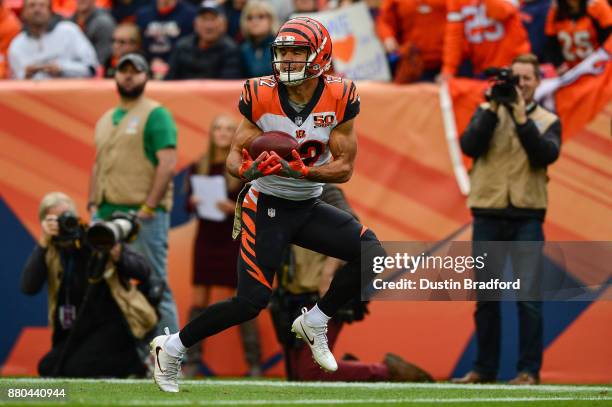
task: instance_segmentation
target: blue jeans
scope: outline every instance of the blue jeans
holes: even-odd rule
[[[477,358],[474,365],[474,370],[486,378],[495,379],[499,368],[501,337],[501,310],[499,301],[478,301],[476,306],[475,317],[477,340]],[[542,362],[543,342],[543,328],[542,301],[518,301],[519,339],[519,359],[517,365],[517,372],[527,372],[538,377]],[[475,252],[479,251],[479,245],[475,242],[490,241],[534,241],[543,242],[544,238],[541,220],[533,218],[515,219],[475,216],[473,224],[473,239]],[[509,253],[511,257],[513,272],[520,275],[522,285],[537,287],[541,274],[541,247],[537,245],[529,245],[530,249],[526,250],[521,246],[518,253],[514,251]],[[487,276],[497,273],[501,275],[506,256],[492,256],[500,260],[493,264],[487,264],[488,271]]]
[[[159,322],[154,330],[156,336],[163,333],[163,328],[168,327],[172,333],[177,332],[179,328],[178,323],[178,314],[176,305],[168,283],[167,270],[168,234],[169,230],[170,218],[169,214],[165,212],[157,212],[153,219],[140,220],[141,227],[137,239],[129,246],[134,250],[144,256],[148,261],[155,275],[166,283],[166,287],[163,293],[161,301],[158,307],[160,318]]]

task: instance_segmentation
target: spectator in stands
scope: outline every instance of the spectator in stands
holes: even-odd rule
[[[319,11],[318,0],[293,0],[294,13],[313,13]]]
[[[157,102],[143,96],[147,82],[149,69],[145,59],[141,54],[131,53],[125,55],[119,60],[115,76],[116,87],[120,97],[119,106],[109,109],[98,121],[95,129],[96,157],[90,182],[88,208],[93,217],[107,219],[116,211],[135,212],[141,223],[140,231],[135,241],[131,243],[131,248],[145,257],[151,266],[154,276],[166,285],[159,305],[160,321],[156,328],[156,335],[161,334],[165,326],[174,331],[178,330],[178,316],[175,301],[168,285],[167,270],[168,233],[170,224],[170,212],[172,207],[173,177],[177,160],[176,155],[177,133],[176,125],[169,111]]]
[[[500,102],[491,95],[488,102],[481,105],[473,116],[460,141],[462,151],[474,160],[470,175],[471,187],[467,202],[473,214],[473,256],[487,256],[484,269],[478,271],[477,276],[482,281],[500,277],[509,251],[515,277],[520,278],[521,291],[517,294],[522,301],[517,302],[519,314],[519,358],[517,366],[518,375],[510,384],[537,384],[542,363],[543,341],[543,327],[542,306],[538,291],[541,272],[543,231],[542,226],[547,208],[547,167],[558,159],[561,142],[561,125],[557,116],[541,107],[532,99],[540,80],[540,71],[537,58],[532,53],[516,57],[511,65],[512,73],[520,78],[514,102]],[[495,381],[499,369],[501,334],[500,301],[492,301],[490,296],[483,299],[484,291],[479,291],[475,314],[477,345],[477,357],[472,371],[454,381],[458,383],[477,383]],[[500,241],[529,241],[518,249],[495,245]]]
[[[274,9],[278,19],[279,23],[287,20],[293,11],[293,2],[285,0],[266,0],[267,3],[271,5]]]
[[[240,50],[236,43],[225,34],[225,18],[221,9],[214,0],[202,2],[194,23],[195,33],[183,38],[177,43],[170,60],[170,68],[166,78],[170,80],[189,79],[235,79],[243,77],[241,70]]]
[[[136,22],[140,29],[143,42],[143,48],[146,56],[151,65],[152,74],[155,79],[162,79],[166,74],[169,68],[168,64],[172,52],[179,40],[192,34],[196,15],[196,10],[192,5],[181,0],[156,0],[155,4],[143,6],[137,13]]]
[[[93,46],[96,51],[98,60],[102,65],[109,59],[112,53],[112,35],[116,25],[111,15],[105,10],[96,7],[96,0],[77,0],[77,7],[76,12],[72,17],[72,21],[79,25]]]
[[[73,200],[61,192],[53,192],[46,195],[41,202],[39,211],[42,233],[37,245],[29,257],[22,273],[21,288],[25,294],[32,295],[40,292],[46,281],[48,288],[48,315],[52,336],[52,348],[40,361],[38,369],[41,376],[95,377],[103,376],[120,377],[144,374],[144,367],[137,354],[135,338],[142,338],[154,327],[157,320],[155,310],[149,301],[129,280],[135,279],[143,283],[149,283],[151,271],[144,258],[120,243],[114,246],[110,252],[99,257],[101,252],[94,253],[84,238],[86,226],[80,224],[73,228],[64,227],[69,223],[60,221],[68,214],[76,217],[76,209]]]
[[[52,9],[54,13],[66,19],[70,18],[76,13],[77,9],[77,0],[51,0]],[[110,9],[112,0],[96,0],[95,3],[96,7],[104,9]]]
[[[27,28],[14,38],[9,49],[9,62],[11,69],[11,77],[18,79],[40,79],[64,77],[90,77],[95,75],[98,62],[94,48],[75,23],[68,21],[51,22],[51,10],[49,0],[25,0],[22,16]]]
[[[135,23],[136,19],[136,14],[139,9],[145,6],[150,4],[150,0],[113,0],[112,2],[111,13],[116,23],[121,24],[119,23],[130,22]]]
[[[313,360],[308,347],[301,340],[297,340],[291,331],[291,325],[296,316],[300,314],[303,307],[311,307],[325,294],[335,274],[344,272],[345,262],[293,245],[286,266],[282,267],[277,279],[279,285],[272,297],[271,310],[276,332],[285,354],[287,376],[289,380],[344,381],[432,381],[431,375],[419,368],[405,361],[401,357],[388,353],[382,363],[364,363],[349,355],[338,361],[338,370],[331,373],[322,371]],[[367,304],[356,299],[341,308],[328,324],[327,334],[330,350],[332,350],[345,323],[350,323],[363,320],[367,311]],[[355,217],[354,213],[345,198],[342,190],[333,184],[325,184],[321,198],[322,201],[346,211]]]
[[[506,66],[518,55],[530,52],[530,46],[527,34],[522,24],[519,13],[518,5],[508,0],[447,0],[447,21],[443,49],[443,65],[440,79],[446,79],[457,74],[462,62],[469,61],[471,74],[475,76],[481,76],[486,68]]]
[[[396,68],[394,77],[396,83],[406,83],[418,80],[428,80],[433,81],[440,71],[442,64],[442,51],[446,21],[446,0],[383,0],[377,22],[377,30],[386,52],[391,56],[399,59]]]
[[[138,27],[132,23],[121,23],[114,30],[112,38],[112,55],[106,61],[104,65],[104,76],[107,78],[113,78],[115,74],[117,64],[121,57],[129,53],[141,53],[141,39]]]
[[[612,30],[612,8],[607,0],[558,0],[551,6],[546,23],[546,34],[548,38],[547,53],[547,60],[553,63],[560,74],[575,66],[585,59],[605,42]]]
[[[250,0],[244,8],[241,20],[241,29],[245,40],[240,46],[243,64],[243,71],[247,77],[256,77],[270,75],[274,74],[270,63],[272,59],[270,45],[278,28],[278,22],[273,8],[266,2],[259,0]]]
[[[526,0],[521,2],[520,11],[521,9],[521,17],[524,26],[527,31],[532,53],[536,55],[540,61],[545,61],[545,54],[544,54],[546,42],[545,27],[546,18],[551,4],[551,0]]]
[[[0,0],[0,80],[5,79],[9,77],[8,54],[9,45],[14,37],[18,35],[21,30],[21,23],[15,14],[10,10],[4,6],[4,1]]]
[[[238,43],[241,43],[243,40],[243,33],[241,29],[241,17],[244,7],[247,3],[247,0],[227,0],[223,5],[222,9],[227,21],[227,35],[232,39]]]
[[[238,126],[237,120],[228,115],[219,115],[212,122],[210,127],[208,149],[189,169],[189,175],[223,176],[229,199],[217,202],[218,209],[226,215],[222,221],[198,218],[198,226],[194,243],[193,278],[193,304],[188,318],[191,320],[201,313],[211,302],[211,289],[226,289],[228,299],[234,294],[237,286],[236,261],[240,244],[231,238],[233,227],[234,210],[238,196],[243,184],[240,180],[229,175],[225,167],[225,161],[229,152],[232,140]],[[261,376],[261,354],[258,329],[255,319],[240,325],[240,331],[250,376]],[[187,353],[187,362],[183,367],[183,372],[192,377],[198,370],[201,358],[201,346],[192,346]],[[191,194],[191,188],[188,188],[190,196],[188,210],[194,212],[199,199]]]

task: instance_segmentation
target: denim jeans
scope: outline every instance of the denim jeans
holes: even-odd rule
[[[161,301],[158,307],[160,318],[159,322],[154,330],[155,335],[162,335],[164,327],[168,327],[172,333],[177,332],[179,328],[178,323],[178,314],[176,305],[168,283],[167,271],[168,236],[170,220],[169,214],[164,212],[157,212],[153,219],[140,220],[141,227],[137,239],[129,246],[134,250],[144,256],[148,261],[155,275],[166,283],[166,288],[163,293]]]
[[[501,339],[501,304],[497,301],[478,301],[476,306],[475,317],[477,340],[477,358],[474,365],[474,370],[487,378],[494,379],[497,375],[499,367]],[[519,341],[519,359],[517,365],[517,372],[527,372],[538,377],[542,362],[543,334],[542,301],[518,301]],[[475,255],[480,249],[476,242],[493,241],[532,241],[543,242],[544,238],[541,220],[533,218],[515,219],[475,216],[473,226],[473,236]],[[536,286],[541,276],[541,245],[530,245],[527,251],[523,248],[509,252],[514,274],[521,277],[521,285]],[[507,256],[491,256],[497,258],[496,264],[488,264],[487,268],[493,269],[486,274],[489,276],[497,272],[500,276]]]

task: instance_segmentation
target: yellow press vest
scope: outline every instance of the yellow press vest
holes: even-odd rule
[[[135,286],[130,283],[126,286],[122,284],[113,265],[109,262],[108,267],[103,276],[110,290],[112,296],[119,307],[127,322],[134,337],[141,339],[157,324],[158,320],[155,310],[140,291]],[[47,250],[45,258],[48,272],[48,307],[49,311],[48,318],[51,329],[55,328],[53,321],[57,304],[57,298],[63,274],[63,268],[59,253],[51,244]]]
[[[146,157],[144,145],[144,128],[151,111],[158,107],[159,103],[142,97],[127,113],[116,127],[112,124],[112,116],[115,109],[111,109],[105,113],[97,123],[95,132],[96,154],[96,189],[95,200],[98,205],[103,201],[113,204],[126,205],[140,205],[144,203],[153,185],[156,168],[150,160]],[[165,194],[159,203],[166,211],[170,211],[172,204],[172,195],[173,187],[171,181]]]
[[[487,151],[475,160],[470,171],[471,188],[467,203],[469,208],[498,209],[504,209],[511,205],[518,208],[533,209],[545,209],[547,205],[547,167],[534,167],[530,164],[527,154],[521,144],[512,119],[507,109],[501,107],[498,111],[498,122]],[[537,105],[534,110],[528,114],[528,118],[535,122],[541,135],[557,120],[557,116]],[[485,103],[481,107],[486,110],[489,104]]]
[[[291,248],[294,254],[295,266],[295,273],[291,281],[286,284],[287,291],[293,294],[298,294],[318,292],[319,284],[327,256],[298,246],[292,245]]]

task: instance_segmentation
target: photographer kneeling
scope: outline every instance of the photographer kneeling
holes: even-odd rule
[[[473,256],[488,255],[485,268],[477,274],[479,279],[501,277],[506,258],[510,254],[514,276],[520,278],[521,290],[518,294],[519,344],[518,376],[510,384],[537,384],[542,363],[543,341],[542,305],[539,290],[542,268],[543,223],[547,206],[547,167],[559,157],[561,142],[561,125],[557,116],[538,105],[533,98],[540,79],[538,60],[534,55],[526,54],[515,58],[509,70],[497,70],[494,86],[487,93],[489,101],[479,107],[461,138],[461,147],[464,153],[474,159],[470,173],[471,189],[467,200],[473,216]],[[480,290],[474,316],[476,325],[477,355],[473,370],[461,378],[455,379],[455,383],[479,383],[495,381],[499,370],[501,335],[501,314],[499,298]],[[499,241],[530,242],[521,244],[495,244]]]
[[[39,212],[43,235],[27,261],[22,274],[22,291],[29,296],[38,293],[46,281],[48,285],[49,322],[52,330],[52,349],[39,362],[39,375],[44,376],[92,377],[108,376],[119,377],[145,374],[145,368],[137,353],[136,340],[144,337],[156,324],[157,317],[155,309],[139,289],[149,290],[150,269],[143,257],[131,251],[121,243],[114,243],[106,249],[94,248],[88,243],[87,228],[77,217],[74,202],[63,193],[56,192],[45,195],[40,205]],[[138,289],[130,283],[130,279],[138,280],[141,284]]]

